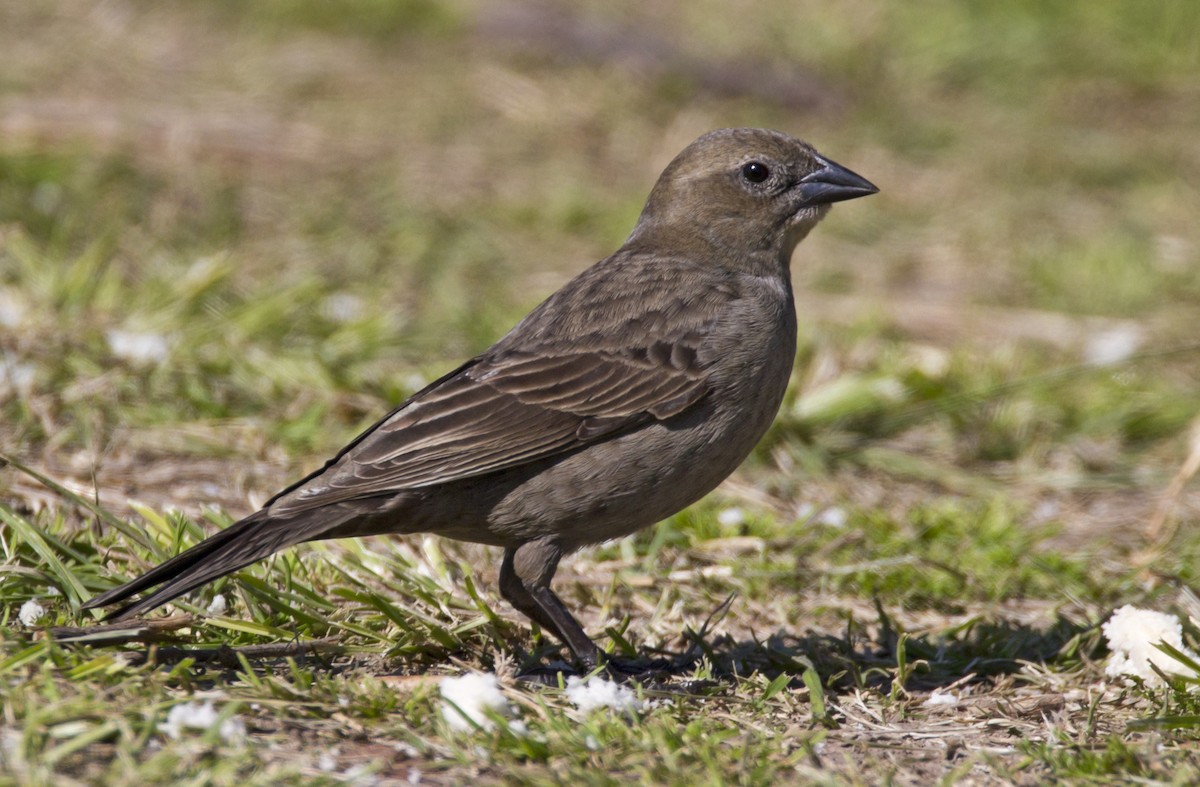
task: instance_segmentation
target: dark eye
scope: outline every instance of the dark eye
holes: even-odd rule
[[[766,165],[756,161],[752,161],[745,164],[742,168],[742,176],[748,181],[752,183],[762,183],[770,177],[770,171]]]

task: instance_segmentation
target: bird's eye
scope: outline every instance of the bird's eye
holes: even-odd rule
[[[752,183],[762,183],[770,177],[770,171],[767,166],[757,161],[752,161],[745,164],[742,168],[742,176],[748,181]]]

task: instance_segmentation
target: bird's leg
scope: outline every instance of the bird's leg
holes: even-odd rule
[[[521,612],[566,644],[580,663],[589,671],[605,661],[605,654],[589,637],[549,586],[562,554],[561,548],[546,540],[537,540],[506,549],[500,573],[500,588],[502,596]]]

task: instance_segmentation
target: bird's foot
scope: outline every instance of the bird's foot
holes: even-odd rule
[[[619,659],[612,657],[606,657],[602,663],[601,673],[606,675],[615,682],[633,682],[637,683],[654,682],[669,678],[676,672],[676,666],[671,661],[663,658],[648,659],[644,658],[628,659]]]
[[[578,670],[562,661],[556,661],[546,665],[540,665],[526,670],[516,675],[516,680],[527,683],[555,688],[560,687],[565,687],[568,680],[572,677],[578,677],[582,674]]]
[[[718,681],[705,678],[689,678],[696,660],[683,655],[672,659],[639,657],[631,660],[607,658],[601,672],[614,682],[636,684],[648,690],[670,694],[697,695],[707,694],[719,685]]]
[[[620,659],[604,654],[594,663],[583,662],[578,669],[561,661],[534,667],[517,675],[517,680],[552,687],[565,687],[570,678],[584,678],[589,675],[596,674],[618,683],[656,684],[666,682],[676,671],[678,667],[669,660],[661,658],[651,659]]]

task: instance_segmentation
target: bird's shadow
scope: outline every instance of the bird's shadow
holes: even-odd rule
[[[739,679],[759,674],[771,682],[784,675],[792,676],[787,685],[803,686],[806,672],[815,674],[823,686],[833,689],[859,688],[890,693],[896,686],[915,691],[990,680],[1022,670],[1025,664],[1077,659],[1100,648],[1098,628],[1058,614],[1045,628],[1003,619],[976,618],[944,632],[910,634],[900,631],[880,607],[877,626],[851,620],[840,635],[810,631],[801,634],[779,630],[765,637],[736,638],[709,630],[716,613],[698,629],[685,630],[680,650],[622,647],[616,655],[612,676],[665,688],[673,684],[686,690],[718,690],[735,685]],[[236,681],[241,671],[265,675],[281,668],[313,670],[331,676],[365,669],[383,676],[413,673],[414,664],[406,663],[395,670],[388,660],[368,664],[346,656],[336,637],[326,639],[237,648],[223,647],[197,649],[161,640],[134,659],[170,668],[187,658],[203,675],[203,679],[219,683]],[[550,643],[530,651],[504,648],[482,659],[483,666],[495,668],[503,657],[516,662],[523,674],[536,676],[533,682],[556,686],[578,672],[557,658],[565,652]],[[109,627],[56,630],[57,638]],[[417,661],[439,661],[431,652]],[[88,644],[121,644],[117,641],[93,641]]]
[[[703,674],[716,683],[728,682],[757,673],[772,681],[783,675],[792,675],[794,683],[801,686],[804,673],[812,669],[824,686],[842,688],[855,687],[890,692],[898,681],[906,689],[931,690],[957,684],[985,681],[1022,671],[1026,664],[1078,659],[1079,654],[1090,654],[1099,647],[1099,633],[1095,625],[1077,622],[1059,614],[1044,628],[1007,620],[974,619],[947,632],[911,634],[897,631],[885,616],[873,637],[862,627],[851,623],[841,637],[812,631],[800,634],[780,630],[764,638],[734,638],[727,636],[706,636],[701,632],[685,632],[691,643],[679,653],[654,650],[638,654],[643,658],[666,658],[678,667],[678,674]]]

